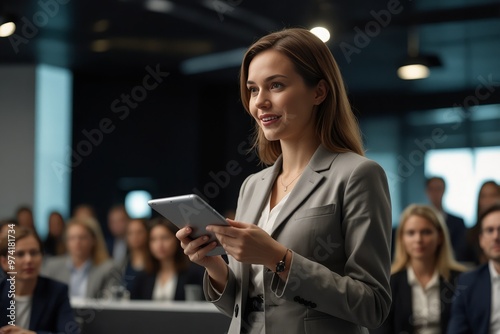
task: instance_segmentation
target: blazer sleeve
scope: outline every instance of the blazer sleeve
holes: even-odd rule
[[[53,303],[49,302],[48,305],[52,304],[53,308],[49,312],[56,317],[56,329],[54,332],[50,331],[40,330],[35,330],[37,334],[53,334],[57,333],[76,334],[80,334],[80,326],[75,320],[74,314],[72,309],[70,303],[68,295],[68,289],[66,285],[58,285],[57,291],[53,291],[55,292],[52,297],[55,299]]]
[[[315,261],[294,253],[288,277],[284,283],[274,274],[271,286],[277,297],[292,301],[308,300],[310,306],[321,312],[370,328],[379,327],[388,315],[391,303],[390,280],[390,245],[392,224],[390,198],[385,172],[378,164],[370,160],[364,160],[355,167],[346,181],[345,192],[342,201],[338,201],[342,211],[342,231],[344,235],[343,249],[346,259],[343,273],[338,273]]]

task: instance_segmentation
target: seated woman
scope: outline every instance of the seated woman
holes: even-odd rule
[[[120,274],[117,268],[109,258],[103,236],[100,228],[97,222],[89,217],[85,219],[73,219],[68,222],[65,233],[66,246],[68,253],[67,255],[53,257],[46,260],[41,271],[47,276],[60,281],[69,285],[70,296],[84,298],[102,298],[105,294],[107,290],[113,286],[118,286],[120,281]]]
[[[46,256],[56,256],[65,254],[66,252],[64,241],[64,234],[65,222],[61,214],[56,211],[50,212],[48,224],[49,229],[47,237],[44,243],[44,252]]]
[[[446,333],[457,276],[466,268],[454,260],[447,228],[442,216],[429,206],[413,204],[407,207],[401,215],[400,223],[396,233],[396,250],[391,272],[392,303],[389,315],[381,327],[370,332],[387,334],[400,333]]]
[[[42,262],[42,243],[34,230],[24,227],[15,227],[8,232],[11,237],[4,235],[0,241],[0,262],[2,267],[9,275],[0,280],[0,308],[3,314],[0,318],[0,333],[46,334],[51,333],[79,333],[80,329],[75,319],[69,302],[67,285],[39,275]],[[14,257],[16,263],[9,262],[9,257],[11,249],[15,249]],[[12,305],[16,308],[12,312],[8,309],[13,309]]]
[[[178,240],[175,236],[178,228],[165,218],[156,218],[150,221],[149,234],[149,247],[151,254],[152,265],[150,268],[146,267],[145,273],[138,275],[132,284],[131,291],[131,299],[155,300],[160,301],[173,300],[195,299],[199,300],[203,299],[202,289],[203,271],[201,267],[190,264],[189,260],[183,251]],[[194,296],[189,296],[190,292],[186,291],[186,287],[192,285],[196,287]]]
[[[130,291],[131,287],[131,283],[137,275],[144,271],[144,267],[151,267],[152,264],[150,264],[151,258],[149,251],[148,236],[148,227],[146,219],[133,219],[128,224],[126,230],[127,255],[120,268],[122,273],[122,283],[125,288]]]

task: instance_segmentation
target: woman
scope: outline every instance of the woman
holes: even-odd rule
[[[446,333],[455,287],[456,279],[461,272],[465,271],[465,267],[454,260],[447,227],[441,215],[428,205],[414,205],[407,206],[401,216],[400,223],[396,233],[396,249],[391,278],[392,300],[391,311],[383,326],[372,333]]]
[[[244,56],[240,77],[242,103],[257,124],[255,144],[262,162],[272,166],[246,179],[241,188],[235,220],[228,219],[230,227],[210,226],[206,229],[214,232],[229,256],[229,266],[220,256],[210,257],[205,255],[215,247],[215,242],[203,247],[206,239],[202,237],[192,240],[189,236],[192,229],[184,228],[177,233],[185,252],[192,261],[207,268],[204,283],[205,297],[232,319],[229,333],[251,332],[316,333],[362,333],[365,327],[378,327],[388,314],[390,302],[389,282],[391,221],[389,193],[385,174],[378,164],[365,158],[358,126],[350,107],[338,67],[326,45],[310,32],[303,29],[288,29],[263,37],[252,45]]]
[[[189,263],[188,259],[183,252],[178,241],[175,237],[178,228],[165,218],[156,218],[150,221],[149,238],[149,244],[152,266],[145,268],[145,273],[139,274],[132,284],[131,293],[131,299],[136,299],[162,301],[173,300],[202,299],[201,289],[203,272]],[[192,296],[190,288],[194,286],[194,291],[198,290],[198,296]]]
[[[483,264],[489,261],[488,260],[481,248],[479,242],[480,226],[476,221],[476,225],[468,229],[466,236],[466,260],[476,265]],[[500,204],[500,186],[494,181],[490,180],[485,182],[481,185],[477,200],[477,217],[480,217],[484,211],[495,204]]]
[[[49,333],[79,333],[80,329],[76,322],[69,302],[67,285],[55,281],[39,275],[42,262],[42,243],[34,230],[24,227],[16,227],[7,231],[8,235],[3,235],[0,244],[0,260],[2,268],[10,275],[0,280],[0,307],[3,314],[0,318],[0,333],[17,333],[22,334]],[[14,248],[16,253],[11,253]],[[13,258],[15,263],[10,262]]]
[[[79,219],[73,218],[67,224],[65,233],[66,247],[68,251],[67,255],[53,257],[46,260],[43,267],[43,273],[47,276],[65,283],[69,285],[70,296],[81,298],[101,298],[107,295],[111,287],[118,286],[120,282],[120,275],[118,270],[109,258],[104,240],[99,224],[94,220],[90,218],[83,218]]]
[[[55,256],[66,254],[66,250],[64,242],[64,232],[65,224],[64,220],[62,216],[59,212],[54,211],[49,214],[49,229],[47,237],[44,243],[44,251],[46,255]]]
[[[122,283],[126,289],[130,291],[132,285],[131,284],[137,275],[144,271],[145,267],[149,268],[152,264],[149,264],[150,258],[148,240],[148,230],[147,221],[144,219],[132,219],[127,226],[126,232],[127,252],[127,256],[122,266]]]

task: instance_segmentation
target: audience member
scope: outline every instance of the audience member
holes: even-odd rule
[[[495,204],[500,204],[500,186],[494,181],[490,180],[485,182],[484,182],[480,188],[477,201],[477,217],[480,217],[485,210]],[[479,244],[480,226],[477,219],[476,224],[467,231],[466,242],[466,260],[478,264],[482,264],[488,261]]]
[[[97,216],[95,212],[95,209],[89,204],[84,203],[76,206],[73,211],[73,218],[82,219],[91,218],[97,220]]]
[[[110,235],[106,240],[108,251],[115,263],[120,264],[125,260],[127,250],[126,239],[126,231],[130,218],[124,206],[122,205],[117,205],[112,207],[109,211],[108,216],[108,227]]]
[[[146,268],[146,272],[138,275],[132,284],[131,293],[131,299],[141,299],[162,301],[167,300],[186,300],[186,286],[191,285],[198,286],[196,299],[203,299],[202,289],[203,271],[199,266],[191,264],[181,248],[178,239],[174,236],[178,228],[165,218],[154,218],[150,223],[149,238],[149,245],[152,258],[152,268]]]
[[[103,298],[105,290],[113,286],[119,285],[120,274],[114,264],[109,258],[105,245],[101,230],[97,222],[89,218],[86,219],[73,219],[69,221],[66,227],[65,235],[66,247],[68,251],[67,255],[48,258],[45,262],[42,269],[44,274],[69,285],[70,297]]]
[[[17,221],[19,226],[23,226],[32,229],[36,231],[35,225],[34,223],[33,214],[31,208],[27,206],[22,206],[17,209],[16,214],[16,219]]]
[[[463,218],[454,215],[444,210],[442,202],[446,187],[445,180],[441,177],[432,177],[426,180],[426,194],[433,207],[438,210],[438,212],[442,214],[445,220],[449,233],[451,244],[455,257],[459,261],[465,261],[466,255],[466,241],[465,241],[467,229],[464,222]]]
[[[131,287],[131,283],[139,273],[143,272],[146,267],[150,269],[152,265],[149,251],[148,228],[147,221],[144,219],[133,219],[128,223],[126,232],[127,250],[127,255],[125,260],[120,267],[123,274],[122,278],[122,282],[125,288],[130,291]]]
[[[490,333],[495,334],[500,333],[500,204],[495,204],[482,212],[478,222],[480,230],[479,237],[479,243],[482,250],[488,261],[471,272],[465,273],[460,276],[458,282],[458,287],[455,299],[452,306],[450,323],[448,329],[448,334],[479,334]]]
[[[47,237],[44,243],[44,251],[46,255],[53,256],[63,255],[66,253],[66,249],[64,241],[64,234],[65,222],[61,214],[56,211],[52,211],[49,216],[49,223],[48,225],[49,229]]]
[[[465,267],[455,261],[452,252],[447,228],[442,215],[430,206],[413,204],[407,207],[401,215],[400,224],[396,233],[396,249],[394,261],[391,270],[391,279],[392,301],[390,313],[382,326],[371,332],[388,334],[399,333],[446,333],[456,279],[460,272],[464,271]]]
[[[39,275],[42,262],[42,243],[33,229],[19,226],[14,228],[15,233],[10,234],[15,238],[8,239],[7,235],[3,236],[0,242],[0,260],[2,268],[10,275],[0,281],[0,308],[4,314],[0,319],[0,333],[34,334],[39,333],[79,333],[80,329],[74,318],[74,315],[69,302],[67,285]],[[10,249],[12,241],[15,245],[15,263],[9,262]],[[9,311],[13,302],[15,302],[15,311]]]
[[[18,222],[13,219],[8,219],[0,221],[0,239],[5,235],[7,234],[7,230],[10,228],[9,225],[13,225],[17,226],[18,224],[16,223]]]

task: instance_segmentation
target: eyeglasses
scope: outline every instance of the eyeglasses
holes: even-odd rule
[[[487,227],[482,229],[482,234],[486,235],[487,236],[493,236],[495,231],[500,235],[500,227]]]

